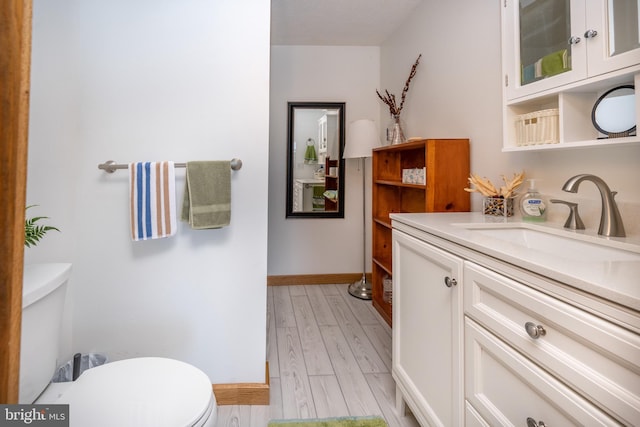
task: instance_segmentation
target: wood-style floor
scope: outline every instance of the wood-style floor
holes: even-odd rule
[[[395,384],[391,374],[391,329],[373,308],[370,301],[364,301],[351,297],[347,292],[347,285],[268,286],[267,354],[270,373],[270,406],[219,406],[217,427],[265,427],[270,419],[318,418],[344,416],[379,415],[384,417],[390,427],[419,427],[412,415],[401,416],[395,412]]]

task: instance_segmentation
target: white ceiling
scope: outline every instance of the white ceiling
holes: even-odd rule
[[[424,0],[271,0],[271,45],[315,45],[338,46],[379,46],[408,18],[412,10]]]

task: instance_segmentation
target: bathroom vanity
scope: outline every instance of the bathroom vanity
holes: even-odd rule
[[[325,183],[324,179],[295,179],[293,189],[293,212],[308,212],[324,210],[324,196],[317,198],[317,194],[323,195],[322,194],[325,188]]]
[[[402,412],[406,403],[422,425],[447,426],[640,425],[640,242],[631,238],[603,238],[588,231],[570,231],[553,224],[530,224],[484,216],[479,213],[436,213],[432,214],[392,214],[393,238],[393,376],[397,385],[397,407]]]

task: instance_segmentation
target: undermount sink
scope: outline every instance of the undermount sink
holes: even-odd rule
[[[617,242],[592,236],[571,233],[555,229],[536,228],[527,224],[455,224],[470,230],[474,235],[486,237],[505,243],[547,254],[560,258],[583,262],[605,262],[636,261],[640,260],[640,253],[629,248],[614,247],[614,245],[625,246]],[[505,250],[509,250],[508,246],[503,248]]]

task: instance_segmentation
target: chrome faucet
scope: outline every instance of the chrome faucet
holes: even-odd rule
[[[621,216],[614,198],[617,192],[612,192],[604,180],[594,175],[588,174],[581,174],[572,177],[563,185],[562,190],[568,192],[577,193],[579,185],[583,181],[590,181],[594,183],[600,192],[601,198],[601,216],[598,234],[609,237],[625,237],[625,232]]]

